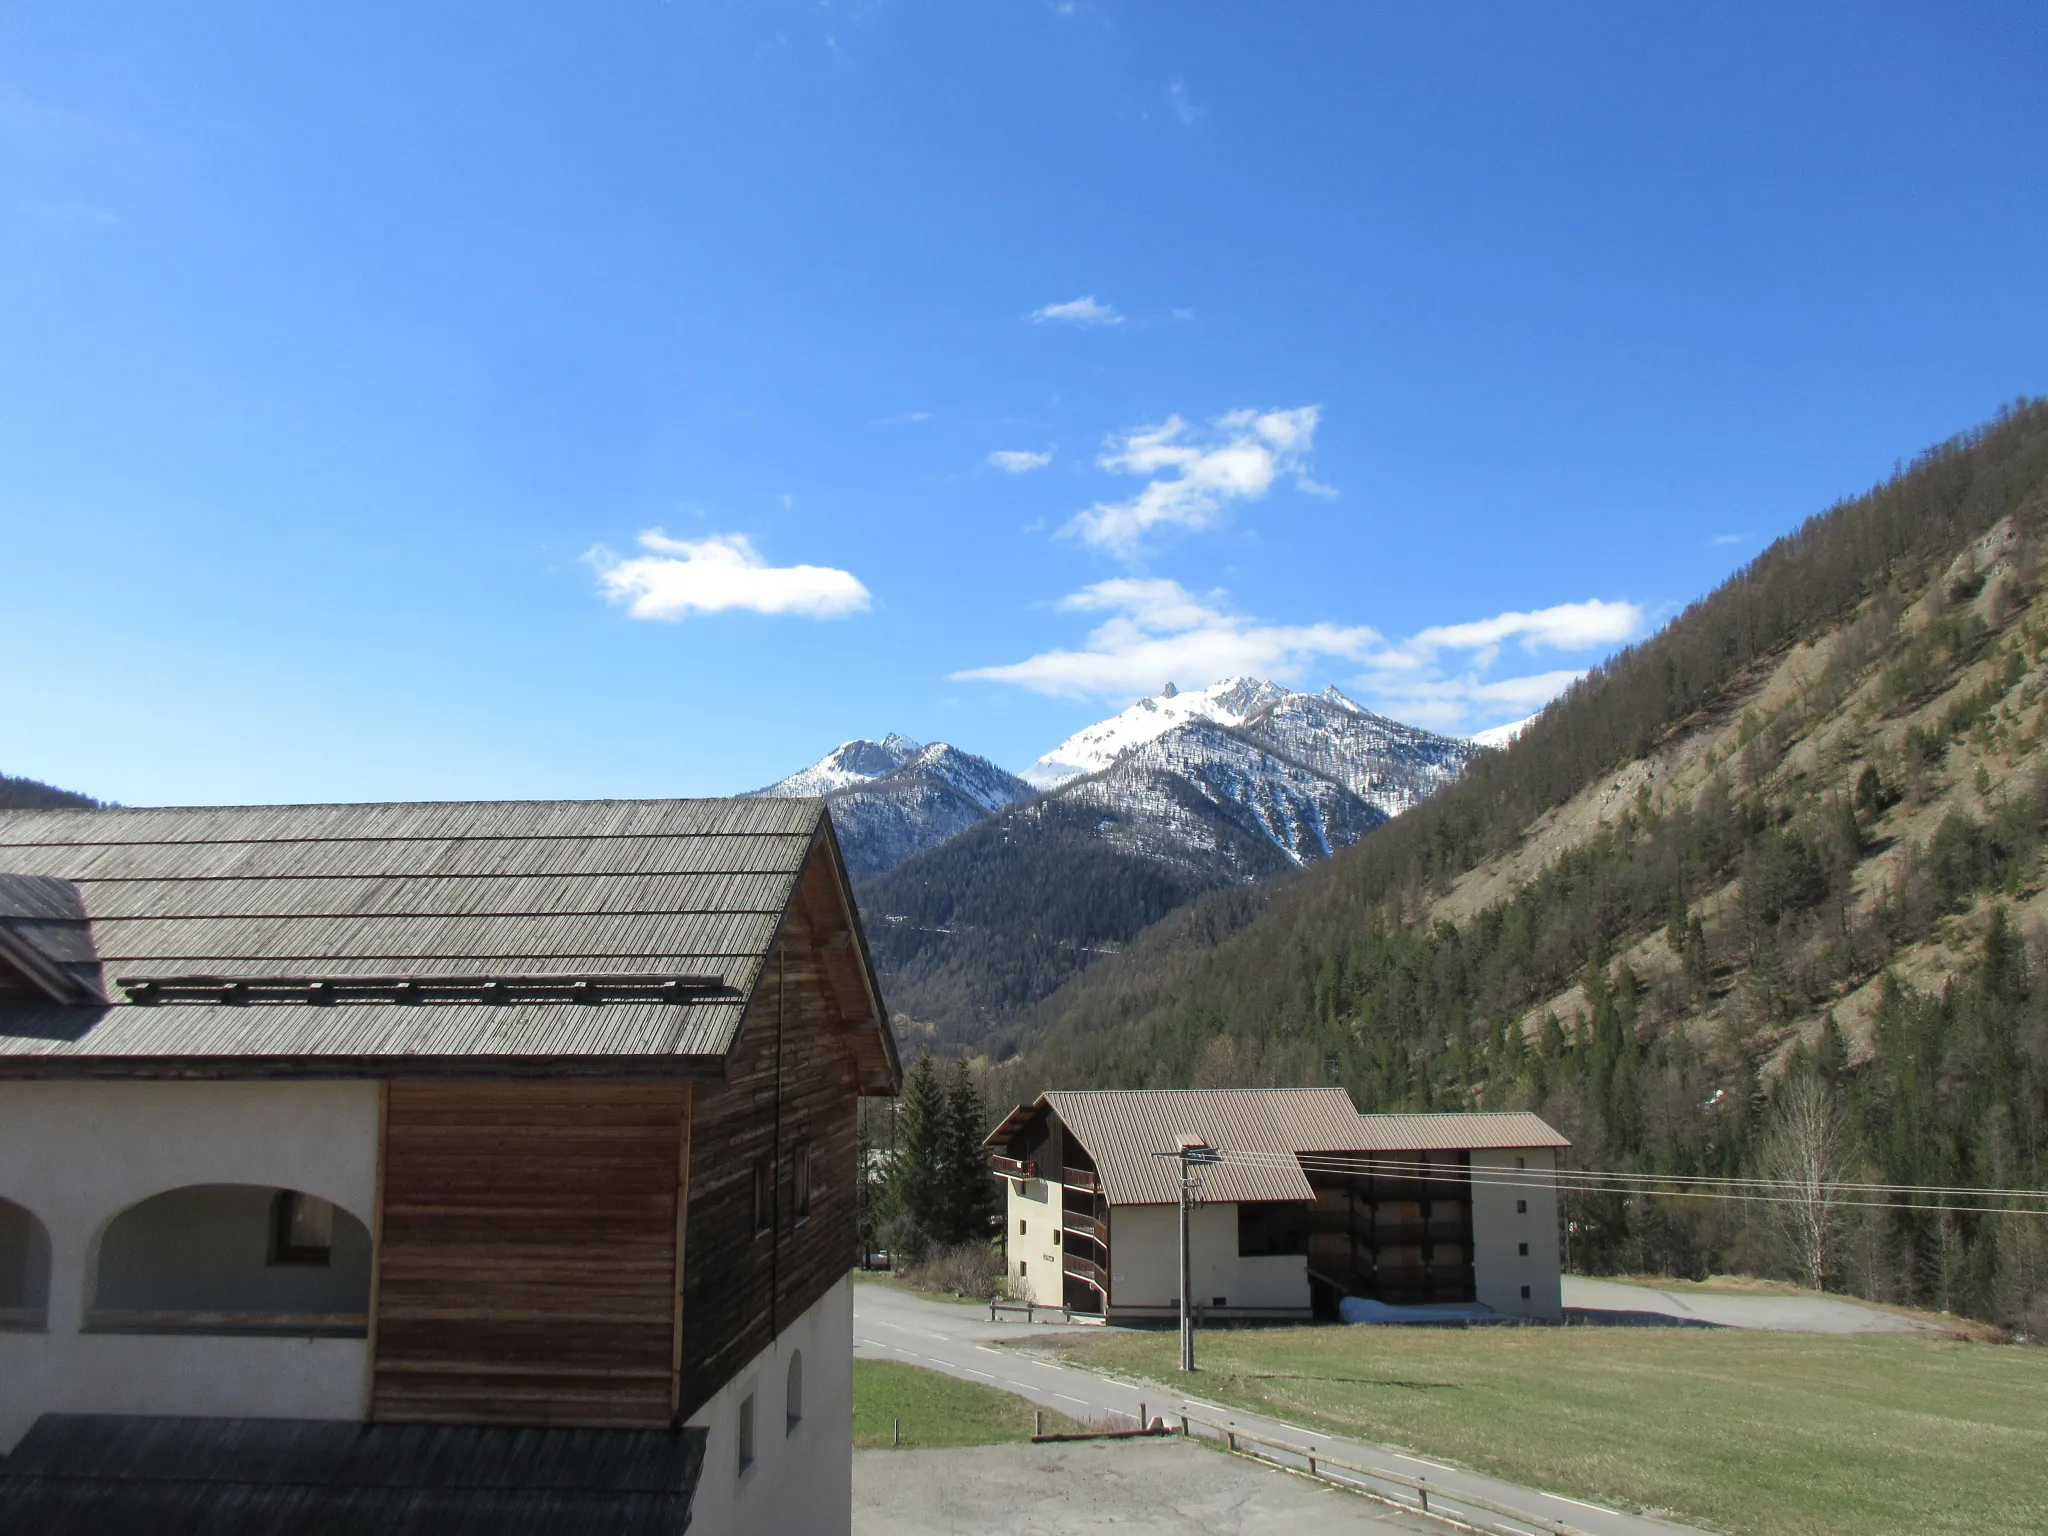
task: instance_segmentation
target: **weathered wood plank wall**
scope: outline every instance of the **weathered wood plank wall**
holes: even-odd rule
[[[692,1124],[680,1414],[686,1419],[738,1369],[846,1274],[856,1260],[858,1131],[855,1032],[873,1027],[849,936],[850,915],[835,888],[828,860],[814,853],[792,912],[747,1014],[726,1082],[698,1085]],[[772,1159],[776,1195],[771,1232],[755,1235],[752,1173],[762,1159]],[[796,1221],[793,1181],[799,1155],[808,1146],[814,1172],[809,1218]]]
[[[655,1426],[670,1423],[675,1396],[676,1262],[682,1160],[690,1123],[689,1084],[548,1083],[391,1084],[386,1117],[372,1416],[385,1421]]]

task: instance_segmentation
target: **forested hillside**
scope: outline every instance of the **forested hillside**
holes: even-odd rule
[[[25,809],[96,808],[100,803],[88,797],[31,779],[0,774],[0,810]]]
[[[2040,560],[2048,528],[2048,404],[2024,404],[1928,454],[1873,492],[1817,516],[1648,641],[1617,656],[1558,701],[1506,752],[1479,759],[1455,785],[1333,859],[1281,884],[1197,900],[1072,982],[996,1043],[997,1102],[1056,1086],[1344,1083],[1363,1108],[1532,1107],[1573,1137],[1582,1167],[1701,1177],[1751,1175],[1783,1167],[1802,1124],[1836,1177],[1986,1189],[2048,1185],[2048,891],[2043,891],[2048,617]],[[2048,1330],[2048,1247],[2041,1218],[1873,1207],[1827,1213],[1825,1243],[1788,1241],[1773,1206],[1577,1195],[1569,1213],[1574,1267],[1678,1272],[1818,1268],[1828,1284]]]

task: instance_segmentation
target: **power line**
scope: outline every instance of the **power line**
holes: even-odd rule
[[[1440,1183],[1452,1182],[1513,1189],[1552,1188],[1572,1193],[1783,1204],[1824,1204],[1835,1209],[1880,1209],[1954,1214],[2048,1216],[2048,1191],[1871,1183],[1642,1174],[1580,1169],[1512,1169],[1487,1165],[1462,1166],[1381,1158],[1279,1153],[1223,1149],[1223,1163],[1356,1176],[1379,1176]],[[1989,1200],[2044,1202],[2040,1206],[1986,1205]],[[1981,1203],[1961,1204],[1933,1203],[1940,1197]]]

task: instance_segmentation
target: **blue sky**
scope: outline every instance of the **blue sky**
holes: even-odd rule
[[[946,739],[1015,767],[1140,694],[1245,670],[1347,691],[1404,719],[1464,732],[1519,716],[1562,680],[1704,592],[1776,535],[2016,396],[2047,390],[2048,14],[2037,5],[1609,7],[1023,3],[176,6],[21,0],[0,21],[0,767],[130,802],[728,793],[779,777],[855,734]]]

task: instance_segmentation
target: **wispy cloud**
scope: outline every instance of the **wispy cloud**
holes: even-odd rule
[[[1231,610],[1222,591],[1198,596],[1171,579],[1127,577],[1096,583],[1059,602],[1061,612],[1108,615],[1076,647],[1047,650],[1014,663],[956,671],[952,679],[995,681],[1047,696],[1116,700],[1147,694],[1169,677],[1209,683],[1232,675],[1255,675],[1290,684],[1302,681],[1312,668],[1350,673],[1346,685],[1384,712],[1406,721],[1449,731],[1466,731],[1529,715],[1584,675],[1579,667],[1494,675],[1504,641],[1517,640],[1523,650],[1594,650],[1632,637],[1641,627],[1643,612],[1631,604],[1596,600],[1461,624],[1434,626],[1394,643],[1368,625],[1274,623]]]
[[[1428,627],[1400,644],[1376,653],[1355,685],[1379,708],[1406,721],[1447,730],[1468,730],[1520,718],[1538,709],[1584,675],[1584,668],[1552,668],[1529,674],[1494,675],[1505,644],[1515,641],[1518,651],[1533,658],[1539,652],[1593,652],[1607,649],[1640,635],[1648,619],[1643,609],[1630,602],[1593,599],[1530,611],[1509,611],[1487,619]]]
[[[1053,453],[1013,450],[998,450],[988,454],[988,463],[1011,474],[1023,474],[1046,467],[1052,462]]]
[[[1319,659],[1362,660],[1379,645],[1379,634],[1365,626],[1269,624],[1225,609],[1217,592],[1201,598],[1168,579],[1117,578],[1088,586],[1057,605],[1065,612],[1110,614],[1076,649],[1056,649],[1010,664],[963,670],[950,675],[957,680],[989,680],[1056,697],[1122,699],[1149,693],[1168,679],[1198,677],[1206,681],[1247,673],[1292,682]]]
[[[877,419],[873,424],[877,426],[896,426],[922,423],[932,419],[932,411],[912,411]]]
[[[832,618],[868,610],[871,604],[870,592],[849,571],[812,565],[770,567],[744,534],[713,534],[701,540],[673,540],[658,528],[641,533],[637,543],[649,553],[621,559],[601,548],[590,552],[604,596],[624,605],[632,618],[678,621],[692,616],[738,610],[773,615]]]
[[[1122,325],[1125,318],[1111,305],[1100,302],[1092,294],[1068,301],[1047,304],[1032,312],[1029,317],[1035,324],[1053,321],[1084,325]]]
[[[1207,109],[1193,104],[1184,81],[1176,78],[1169,83],[1167,90],[1168,99],[1177,120],[1185,128],[1192,128]]]
[[[1263,498],[1280,474],[1304,470],[1319,420],[1319,406],[1280,410],[1238,410],[1217,419],[1207,431],[1195,431],[1178,414],[1159,425],[1140,428],[1110,440],[1097,463],[1110,472],[1151,477],[1143,489],[1129,500],[1097,504],[1076,515],[1062,532],[1128,560],[1138,555],[1149,532],[1162,527],[1203,528],[1217,522],[1230,502]]]
[[[1716,546],[1734,545],[1748,542],[1750,535],[1742,534],[1718,534],[1710,537],[1709,544]]]

